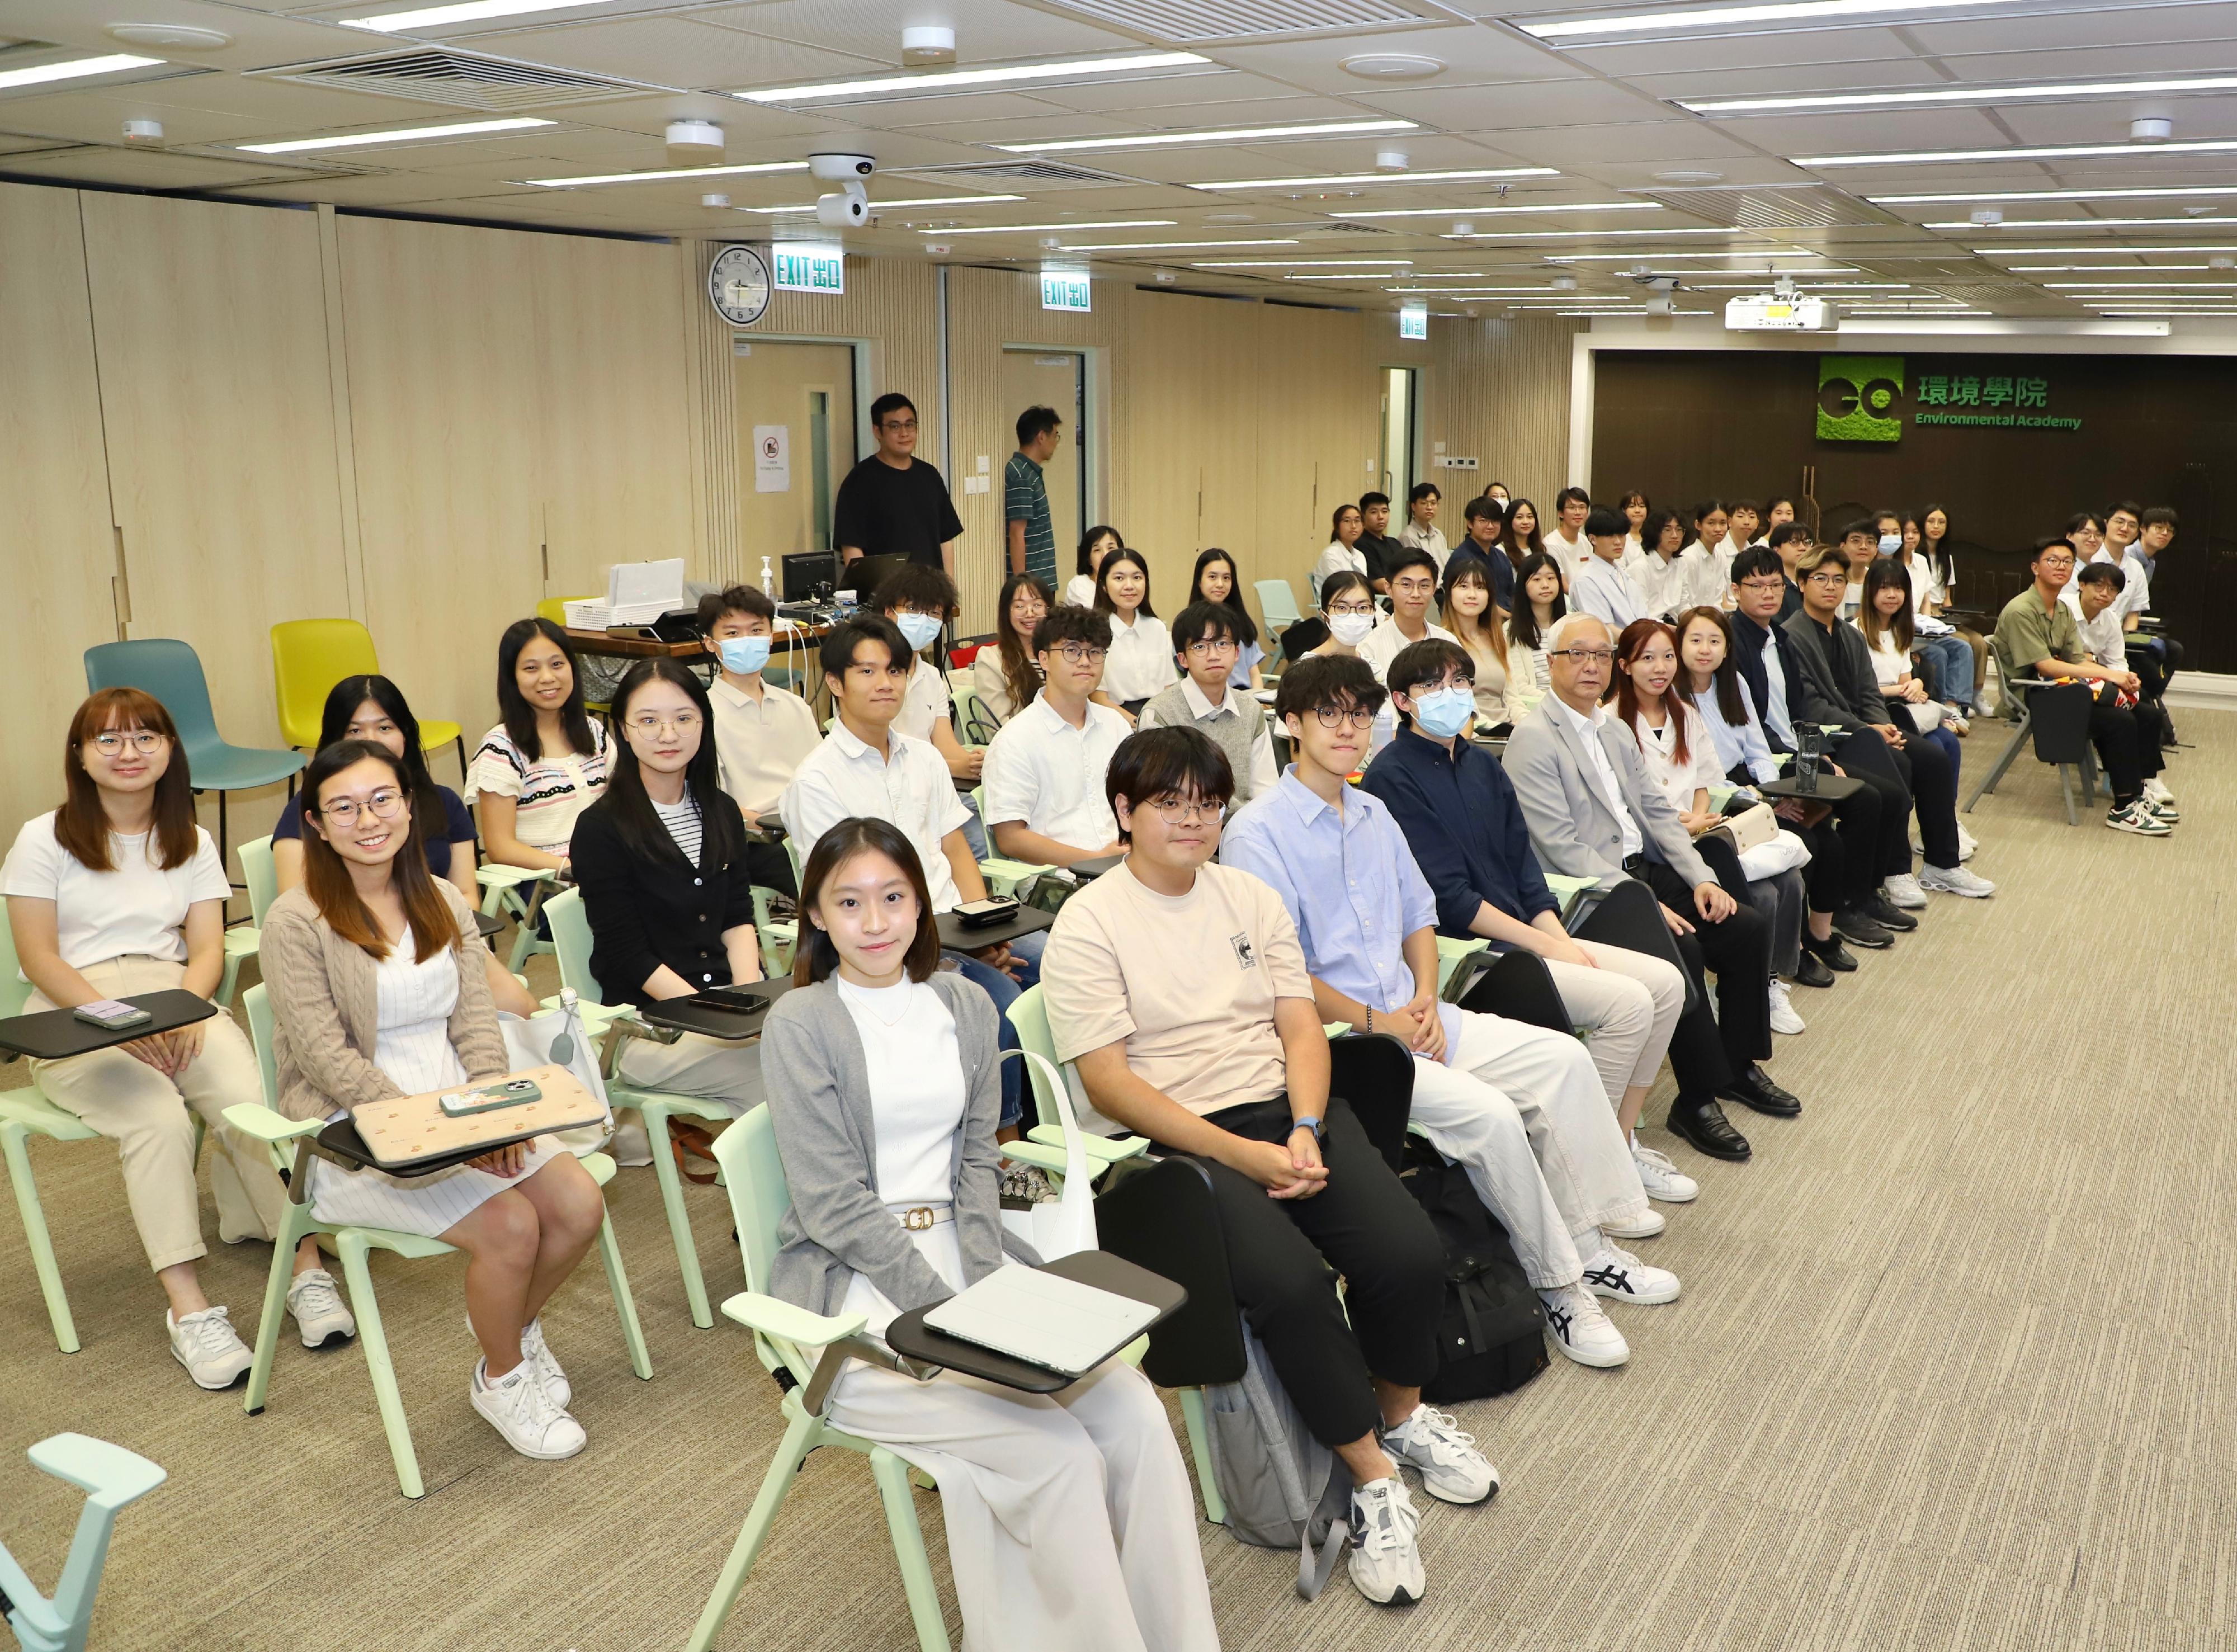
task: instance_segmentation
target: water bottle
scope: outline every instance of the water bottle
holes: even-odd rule
[[[1818,771],[1823,744],[1823,732],[1818,727],[1810,726],[1798,730],[1796,765],[1796,783],[1798,792],[1814,795],[1818,789]]]

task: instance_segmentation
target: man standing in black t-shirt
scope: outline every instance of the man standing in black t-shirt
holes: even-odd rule
[[[954,542],[964,531],[938,467],[913,456],[919,429],[917,411],[905,395],[889,392],[872,403],[871,416],[878,446],[875,453],[857,463],[839,486],[835,499],[834,532],[845,563],[866,555],[901,554],[955,576]]]

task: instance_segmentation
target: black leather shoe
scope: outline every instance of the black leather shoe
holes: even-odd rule
[[[1875,890],[1858,904],[1858,912],[1885,928],[1906,932],[1916,930],[1918,925],[1916,916],[1892,904],[1881,891]]]
[[[1829,969],[1838,973],[1855,972],[1858,966],[1856,959],[1842,944],[1842,938],[1838,929],[1822,943],[1806,936],[1800,942],[1805,954],[1816,959]]]
[[[1870,949],[1884,949],[1892,946],[1892,935],[1889,928],[1858,908],[1847,908],[1837,912],[1832,921],[1832,926],[1838,936]]]
[[[1752,1062],[1727,1086],[1717,1092],[1721,1099],[1734,1100],[1765,1115],[1778,1117],[1794,1117],[1801,1111],[1800,1100],[1770,1080],[1759,1066]]]
[[[1792,978],[1797,984],[1815,988],[1830,988],[1835,982],[1832,970],[1812,952],[1805,948],[1800,952],[1797,967]]]
[[[1695,1105],[1682,1099],[1673,1103],[1667,1121],[1668,1128],[1706,1156],[1733,1162],[1745,1161],[1752,1157],[1752,1149],[1745,1139],[1729,1123],[1718,1102],[1712,1099]]]

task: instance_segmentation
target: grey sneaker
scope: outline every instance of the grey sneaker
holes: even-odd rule
[[[1971,898],[1983,898],[1993,895],[1996,885],[1962,866],[1944,869],[1928,864],[1924,867],[1917,879],[1921,889]]]
[[[1419,1404],[1414,1412],[1397,1426],[1382,1430],[1379,1442],[1390,1458],[1413,1466],[1422,1474],[1424,1490],[1442,1501],[1465,1505],[1487,1501],[1500,1489],[1497,1471],[1475,1446],[1474,1437],[1458,1428],[1456,1417]]]
[[[1888,877],[1882,887],[1886,901],[1897,909],[1917,909],[1924,908],[1928,903],[1921,887],[1921,879],[1907,874]]]
[[[214,1391],[228,1388],[250,1369],[254,1356],[230,1325],[227,1306],[214,1306],[177,1318],[167,1310],[166,1320],[172,1352],[200,1387]]]
[[[323,1269],[312,1269],[295,1276],[287,1293],[286,1309],[297,1321],[302,1346],[317,1349],[335,1339],[346,1340],[356,1336],[356,1322],[340,1295],[330,1273]]]
[[[1352,1504],[1355,1534],[1347,1564],[1353,1583],[1365,1598],[1377,1604],[1406,1604],[1419,1601],[1425,1593],[1425,1575],[1415,1536],[1419,1517],[1401,1479],[1395,1474],[1354,1489]]]

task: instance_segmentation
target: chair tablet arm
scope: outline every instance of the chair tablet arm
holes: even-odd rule
[[[867,1326],[867,1316],[860,1312],[834,1316],[822,1316],[772,1297],[750,1292],[736,1294],[721,1303],[721,1311],[728,1317],[756,1332],[796,1344],[815,1345],[836,1342],[861,1333]]]
[[[528,882],[557,881],[557,869],[521,867],[490,862],[476,868],[477,881],[486,889],[508,889]]]
[[[90,1499],[109,1510],[120,1509],[155,1490],[168,1478],[167,1471],[159,1465],[121,1446],[83,1435],[66,1432],[48,1437],[30,1447],[27,1454],[34,1466],[85,1491]]]
[[[1015,1163],[1037,1166],[1046,1172],[1061,1174],[1067,1166],[1067,1155],[1061,1145],[1053,1147],[1027,1139],[998,1143],[1002,1157]],[[1091,1169],[1100,1168],[1100,1162],[1090,1157]]]
[[[315,1133],[324,1128],[325,1120],[291,1120],[261,1103],[236,1104],[225,1109],[224,1117],[228,1123],[245,1134],[273,1145]]]
[[[991,893],[1013,896],[1018,885],[1030,878],[1046,874],[1057,869],[1052,865],[1023,862],[998,856],[979,862],[980,869]]]
[[[1137,1135],[1120,1138],[1105,1137],[1082,1131],[1086,1153],[1092,1162],[1101,1165],[1136,1157],[1146,1152],[1150,1145],[1148,1139]],[[1026,1133],[1027,1141],[1056,1148],[1058,1154],[1058,1168],[1061,1169],[1065,1140],[1061,1126],[1044,1124],[1035,1126]],[[1003,1144],[1005,1152],[1020,1144]]]

